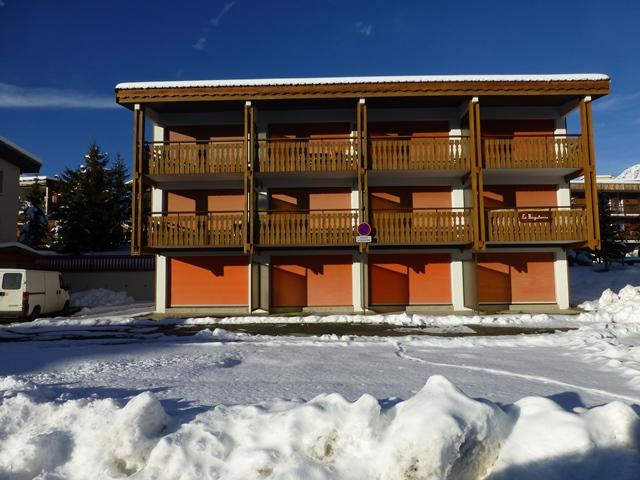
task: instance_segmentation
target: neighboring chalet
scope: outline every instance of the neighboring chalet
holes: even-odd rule
[[[602,74],[423,76],[194,81],[127,83],[116,85],[116,101],[134,112],[133,207],[132,253],[156,253],[156,311],[201,311],[237,314],[298,311],[349,312],[406,310],[456,310],[506,308],[569,308],[567,249],[600,245],[593,140],[592,102],[610,92],[610,78]],[[585,201],[583,206],[571,207],[569,181],[580,176],[585,177]],[[566,116],[577,109],[581,120],[580,132],[567,132]]]
[[[635,246],[640,246],[640,179],[622,178],[609,175],[597,175],[596,180],[598,193],[604,196],[610,210],[611,217],[620,227],[621,240]],[[571,181],[572,206],[581,207],[585,206],[585,184],[582,178]]]
[[[0,242],[15,242],[17,238],[16,231],[19,209],[19,178],[21,173],[38,173],[41,167],[41,161],[33,155],[4,138],[0,137]]]

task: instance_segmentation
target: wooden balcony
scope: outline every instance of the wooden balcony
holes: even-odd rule
[[[245,171],[246,155],[243,141],[213,141],[211,142],[151,142],[147,144],[148,164],[148,173],[152,175],[237,173]]]
[[[472,242],[472,224],[470,210],[466,209],[415,209],[404,211],[374,211],[372,215],[373,219],[372,225],[375,231],[375,243],[381,245],[413,245],[436,244],[466,244]]]
[[[588,237],[587,218],[587,213],[585,209],[566,207],[550,207],[548,208],[525,208],[490,210],[487,214],[487,241],[492,242],[515,242],[524,243],[547,242],[563,242],[568,243],[585,241]]]
[[[304,212],[292,212],[278,211],[260,212],[258,216],[259,228],[258,241],[260,246],[355,246],[355,228],[358,222],[358,213],[354,210],[319,210]]]
[[[566,169],[577,169],[582,168],[585,162],[582,146],[582,141],[579,135],[566,136],[488,137],[482,138],[484,164],[485,168],[500,169],[522,168],[543,169],[553,168]]]
[[[356,171],[358,166],[358,156],[356,139],[346,137],[339,139],[304,138],[286,139],[271,139],[258,142],[258,171],[263,173],[302,172],[333,172]]]
[[[147,218],[146,229],[147,246],[157,248],[184,248],[205,247],[212,248],[217,247],[221,248],[242,247],[244,240],[244,231],[243,212],[204,212],[206,213],[153,214]]]
[[[369,154],[371,161],[371,168],[375,170],[447,170],[451,169],[468,170],[470,163],[469,141],[468,137],[437,137],[423,138],[401,137],[371,137],[369,145]]]

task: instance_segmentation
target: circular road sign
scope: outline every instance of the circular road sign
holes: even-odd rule
[[[357,231],[359,235],[363,236],[367,236],[370,235],[372,230],[370,225],[367,223],[360,223],[357,227]]]

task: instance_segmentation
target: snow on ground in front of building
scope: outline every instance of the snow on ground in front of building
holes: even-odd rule
[[[555,323],[571,318],[578,329],[551,334],[486,337],[364,337],[327,335],[312,337],[251,335],[206,327],[194,336],[157,335],[82,339],[82,328],[97,330],[103,325],[135,325],[143,329],[154,323],[135,319],[134,314],[150,309],[148,304],[95,307],[68,318],[42,319],[20,326],[14,324],[0,327],[4,340],[0,349],[0,478],[29,479],[139,478],[144,479],[362,479],[475,478],[504,479],[636,479],[640,460],[640,288],[616,286],[620,272],[594,273],[582,268],[571,272],[596,292],[584,306],[585,312],[573,317],[550,317]],[[36,336],[36,341],[10,341],[12,332],[21,329],[39,331],[74,329],[75,338]],[[524,324],[539,316],[507,315]],[[639,271],[629,266],[625,282],[639,285],[628,272]]]
[[[103,288],[89,290],[72,293],[70,300],[72,306],[86,307],[89,308],[99,306],[116,306],[120,305],[131,304],[135,302],[135,300],[122,291],[118,292]]]

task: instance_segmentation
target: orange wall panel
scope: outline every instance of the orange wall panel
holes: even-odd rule
[[[169,213],[178,213],[215,211],[219,212],[226,211],[242,211],[244,207],[244,196],[242,190],[219,190],[215,191],[207,190],[176,190],[176,191],[166,191],[166,211]]]
[[[340,192],[309,192],[309,209],[312,210],[351,209],[351,192],[347,190]]]
[[[528,252],[524,253],[508,253],[478,254],[477,282],[478,286],[478,302],[483,303],[523,303],[556,302],[555,287],[554,258],[553,253]]]
[[[169,132],[168,139],[171,141],[185,141],[190,142],[194,141],[223,140],[242,140],[244,133],[244,126],[241,124],[237,125],[217,125],[209,126],[205,125],[179,126],[167,127]]]
[[[374,187],[370,189],[370,205],[373,210],[389,210],[419,208],[451,208],[451,187]]]
[[[279,256],[271,258],[271,306],[276,307],[334,306],[347,306],[352,305],[352,256]]]
[[[552,185],[485,185],[483,195],[486,209],[540,207],[550,207],[557,206],[557,199],[556,186]]]
[[[370,301],[373,305],[450,304],[451,298],[450,256],[445,254],[396,254],[370,255],[369,266]]]
[[[487,135],[525,135],[548,134],[553,134],[555,130],[555,121],[552,119],[511,119],[509,120],[481,120],[481,126],[482,134]]]
[[[207,306],[248,305],[248,259],[244,256],[208,256],[206,257],[179,257],[171,258],[169,264],[169,305],[174,306]]]
[[[208,211],[213,212],[236,212],[243,211],[244,207],[244,193],[240,190],[230,190],[226,191],[218,191],[214,193],[210,193],[207,198]]]
[[[369,135],[374,136],[402,136],[425,137],[444,137],[449,136],[449,121],[423,121],[421,122],[370,122],[367,127]]]

